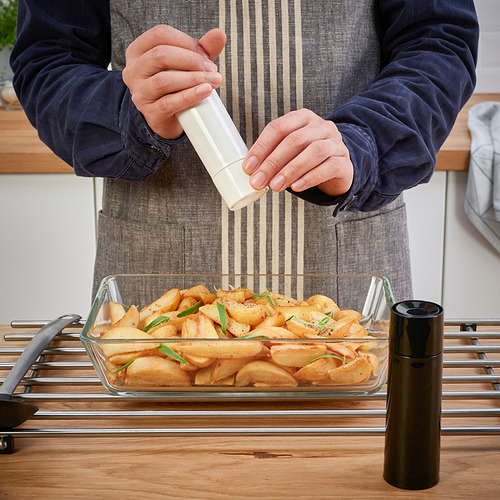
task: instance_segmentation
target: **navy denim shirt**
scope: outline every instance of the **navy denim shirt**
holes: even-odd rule
[[[378,5],[381,23],[382,71],[365,92],[353,98],[326,117],[336,123],[349,150],[354,169],[354,181],[348,193],[337,197],[327,196],[316,188],[295,194],[313,203],[337,206],[334,213],[341,209],[365,211],[376,210],[397,198],[402,191],[429,180],[434,170],[437,153],[449,133],[460,110],[473,92],[479,28],[472,0],[379,0]],[[109,2],[105,0],[19,0],[18,37],[12,54],[11,65],[14,71],[14,86],[28,118],[38,131],[40,138],[81,176],[109,177],[131,182],[141,180],[157,170],[184,136],[172,142],[155,135],[133,103],[119,71],[107,71],[111,53]]]

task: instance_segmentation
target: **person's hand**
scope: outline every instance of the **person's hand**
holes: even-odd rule
[[[129,89],[135,106],[142,113],[151,129],[158,135],[167,139],[175,139],[181,135],[182,128],[175,116],[176,113],[208,97],[214,88],[218,88],[222,82],[222,77],[213,62],[223,50],[227,36],[219,29],[211,30],[198,41],[184,33],[166,25],[159,25],[140,35],[126,50],[126,65],[122,73],[123,80]]]
[[[279,192],[289,188],[298,192],[316,186],[328,195],[334,196],[346,193],[351,186],[353,179],[353,168],[347,147],[343,143],[341,135],[333,122],[320,117],[310,110],[303,109],[290,112],[268,124],[250,149],[243,163],[243,168],[246,173],[251,175],[250,182],[255,189],[261,189],[268,185],[273,190]]]

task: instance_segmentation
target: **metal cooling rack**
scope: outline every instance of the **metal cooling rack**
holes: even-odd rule
[[[126,398],[110,394],[103,388],[79,339],[79,329],[70,327],[60,334],[43,353],[20,384],[18,397],[40,408],[29,421],[14,429],[0,431],[0,453],[11,453],[14,449],[14,438],[32,437],[125,435],[244,434],[353,434],[371,435],[385,433],[385,415],[386,393],[385,389],[373,395],[361,398],[340,398],[332,400],[258,401],[176,402],[154,399]],[[446,321],[444,356],[442,434],[476,435],[487,434],[500,435],[500,320],[484,321]],[[20,332],[6,333],[0,351],[0,383],[33,336],[47,322],[14,322],[10,325]],[[281,426],[282,420],[293,421],[293,426]],[[245,426],[237,426],[239,419],[244,419]]]

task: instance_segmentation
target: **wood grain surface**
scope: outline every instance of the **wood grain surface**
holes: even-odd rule
[[[390,486],[383,478],[384,434],[368,435],[190,435],[35,436],[15,438],[15,453],[0,456],[0,498],[25,499],[64,499],[83,498],[130,499],[145,498],[248,499],[252,498],[275,499],[345,499],[428,498],[451,499],[495,499],[500,497],[500,435],[467,436],[444,434],[442,438],[440,482],[431,489],[420,491],[407,491]],[[384,417],[351,418],[301,417],[291,418],[201,418],[126,418],[32,419],[18,428],[121,428],[190,427],[335,426],[384,426]],[[364,398],[289,402],[177,403],[124,400],[118,398],[117,402],[55,400],[35,403],[43,410],[192,410],[230,409],[237,410],[294,409],[344,409],[385,408],[385,400]],[[108,394],[99,384],[90,384],[82,388],[33,386],[34,392],[79,392]],[[4,340],[5,333],[33,332],[37,329],[14,329],[0,326],[0,348],[24,347],[28,341]],[[446,418],[443,426],[484,425],[484,418]],[[499,408],[499,399],[467,401],[470,407]],[[79,340],[57,340],[53,346],[81,346]],[[448,408],[463,408],[464,401],[451,399],[443,405]],[[15,361],[20,353],[1,355],[0,362]],[[455,391],[467,390],[470,384],[447,384]],[[52,370],[52,376],[69,376],[75,371]],[[93,368],[83,370],[84,377],[96,377]],[[498,416],[487,419],[488,425],[500,425]],[[72,356],[71,360],[89,360],[84,353]],[[452,345],[461,345],[464,340],[453,340]],[[56,359],[56,355],[47,355],[45,361]],[[491,389],[491,385],[483,384],[480,389]],[[62,354],[57,356],[58,361],[66,359]],[[8,372],[0,369],[0,378]],[[447,373],[460,373],[455,368]]]
[[[74,170],[55,155],[39,140],[36,130],[32,127],[23,111],[16,111],[0,110],[0,173],[70,173]],[[459,115],[451,133],[438,154],[436,170],[445,171],[468,171],[470,155],[470,135],[467,125],[467,114],[470,107],[481,102],[500,100],[500,94],[474,94]]]

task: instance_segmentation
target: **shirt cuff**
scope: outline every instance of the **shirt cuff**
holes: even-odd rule
[[[132,161],[130,163],[128,168],[120,178],[129,181],[139,181],[150,175],[163,165],[174,149],[187,138],[184,133],[178,138],[174,140],[165,139],[153,132],[147,123],[144,117],[133,103],[129,92],[127,91],[125,97],[124,109],[122,109],[122,115],[126,117],[127,123],[120,125],[125,150]]]

